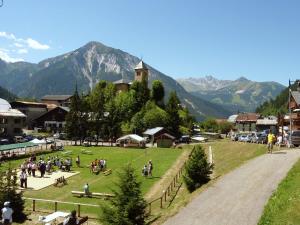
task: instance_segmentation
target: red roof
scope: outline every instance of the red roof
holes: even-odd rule
[[[237,118],[236,117],[236,122],[256,122],[258,118],[259,120],[260,116],[261,115],[254,113],[242,113],[244,114],[239,114]]]

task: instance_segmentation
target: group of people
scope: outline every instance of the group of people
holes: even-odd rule
[[[106,159],[99,159],[101,160],[96,159],[90,163],[90,172],[97,174],[101,171],[104,171],[105,170],[107,166],[107,162]]]
[[[146,177],[148,176],[152,176],[153,164],[151,160],[150,159],[147,165],[146,163],[142,169],[142,175]]]
[[[57,156],[48,157],[46,161],[43,157],[40,157],[38,161],[34,153],[31,157],[23,162],[20,167],[21,171],[20,176],[20,186],[23,188],[27,188],[27,177],[30,176],[36,177],[36,172],[39,171],[40,173],[40,177],[42,178],[44,177],[46,172],[50,173],[53,172],[55,166],[59,169],[63,171],[70,171],[71,169],[72,164],[72,160],[71,158],[61,159]]]

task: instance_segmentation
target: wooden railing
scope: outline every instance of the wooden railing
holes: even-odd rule
[[[97,205],[81,203],[68,202],[55,200],[41,199],[31,198],[23,197],[23,199],[27,200],[32,201],[32,211],[36,211],[37,209],[37,202],[48,202],[53,203],[54,208],[53,208],[55,212],[56,212],[58,208],[58,204],[63,204],[72,205],[76,207],[77,205],[77,214],[79,218],[81,215],[81,206],[94,207],[100,208],[99,207],[101,206]]]
[[[163,204],[167,202],[167,198],[171,195],[172,191],[176,188],[176,183],[177,185],[182,175],[185,168],[186,162],[189,159],[195,148],[194,146],[193,148],[188,157],[188,158],[181,167],[173,178],[170,184],[163,190],[162,191],[162,195],[159,197],[149,202],[148,203],[148,213],[151,214],[152,206],[155,203],[159,201],[160,201],[160,208],[163,208]]]

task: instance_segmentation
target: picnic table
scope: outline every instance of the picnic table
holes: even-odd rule
[[[69,213],[67,213],[58,211],[56,212],[55,212],[44,217],[42,217],[44,218],[40,221],[46,224],[51,224],[51,222],[55,222],[57,219],[61,218],[65,218],[71,214]]]

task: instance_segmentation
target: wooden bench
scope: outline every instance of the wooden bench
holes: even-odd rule
[[[91,198],[95,197],[106,198],[104,199],[113,197],[116,195],[106,193],[102,193],[90,192],[89,194],[85,194],[85,192],[81,191],[71,191],[71,192],[73,196],[84,197],[93,197]]]
[[[84,216],[86,217],[81,218],[79,221],[78,225],[80,225],[88,221],[88,216]]]
[[[67,184],[67,182],[65,178],[64,177],[64,176],[60,177],[55,180],[54,186],[60,186],[58,185],[62,184],[62,186]]]
[[[106,176],[111,174],[112,173],[112,169],[110,169],[105,171],[102,173]]]

